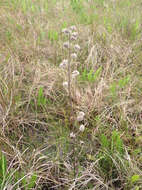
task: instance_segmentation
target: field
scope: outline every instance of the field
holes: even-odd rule
[[[0,0],[0,190],[119,190],[142,190],[142,10],[142,4],[140,0],[21,0]]]

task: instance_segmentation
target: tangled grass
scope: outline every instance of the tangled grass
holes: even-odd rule
[[[83,190],[91,189],[100,190],[140,190],[142,186],[142,102],[141,88],[142,84],[141,75],[142,52],[141,51],[142,32],[141,13],[142,4],[138,1],[122,0],[117,1],[99,0],[93,1],[73,0],[67,1],[61,0],[55,1],[41,0],[37,1],[31,0],[0,0],[0,114],[0,146],[1,150],[0,159],[0,190],[7,190],[52,189]],[[70,33],[68,29],[76,30]]]

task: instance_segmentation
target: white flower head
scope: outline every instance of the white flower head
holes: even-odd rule
[[[79,122],[84,120],[85,113],[81,111],[80,111],[77,116],[77,121],[79,121]]]
[[[77,58],[77,54],[76,53],[72,53],[71,56],[72,59],[76,59]]]
[[[80,74],[79,71],[75,70],[72,72],[72,78],[74,78],[78,76]]]
[[[71,36],[70,40],[72,41],[76,41],[77,40],[77,36]]]
[[[63,87],[66,88],[68,87],[68,82],[66,81],[64,82],[63,83]]]
[[[68,41],[63,43],[63,48],[68,49],[69,49],[70,45],[70,42]]]
[[[76,136],[72,131],[70,134],[70,138],[75,138]]]
[[[76,52],[80,51],[81,48],[80,47],[77,43],[74,47],[75,51],[78,51]]]
[[[62,28],[62,33],[64,33],[66,35],[72,34],[71,33],[70,29],[64,28],[63,30]]]
[[[82,124],[81,126],[80,124],[79,130],[82,132],[84,132],[85,128],[86,127]]]
[[[68,60],[66,59],[65,59],[60,63],[59,67],[62,68],[66,68],[68,64]]]
[[[75,25],[72,25],[72,27],[71,25],[69,29],[72,31],[76,31],[77,29]]]
[[[78,36],[78,32],[74,32],[73,31],[72,36],[77,37]]]

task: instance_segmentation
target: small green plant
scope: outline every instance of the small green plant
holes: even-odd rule
[[[9,187],[14,190],[16,190],[19,186],[22,187],[23,190],[30,189],[34,187],[36,183],[37,177],[37,175],[35,173],[31,175],[25,175],[25,173],[22,173],[17,170],[19,169],[12,169],[14,168],[8,169],[7,165],[7,161],[5,155],[2,153],[0,153],[0,190],[1,190],[5,189]]]
[[[93,69],[91,69],[88,73],[87,69],[84,69],[84,70],[81,75],[80,78],[84,81],[95,82],[99,77],[101,73],[102,69],[102,67],[99,67],[96,71],[95,73]]]
[[[20,184],[20,188],[21,186],[23,190],[27,190],[28,188],[28,190],[34,188],[36,184],[37,178],[37,176],[34,172],[32,175],[26,176],[25,173],[17,171],[14,176],[16,182],[14,182],[16,183],[12,186],[16,188],[18,187],[16,186]]]
[[[46,104],[46,99],[43,92],[43,87],[40,87],[38,91],[37,102],[37,106],[45,106]]]
[[[0,186],[4,186],[3,185],[6,181],[6,171],[7,167],[6,156],[5,158],[4,154],[1,153],[0,156]]]
[[[101,146],[102,148],[108,150],[112,155],[115,151],[116,152],[122,155],[124,153],[123,144],[123,143],[118,132],[117,131],[113,131],[112,135],[110,140],[108,140],[107,135],[106,137],[103,133],[101,136],[101,140],[100,138],[101,142]]]
[[[123,159],[124,153],[124,147],[123,142],[120,137],[119,133],[117,131],[113,131],[112,134],[111,138],[108,138],[106,135],[102,134],[100,138],[101,146],[101,151],[99,155],[100,161],[99,159],[99,164],[101,169],[105,175],[109,178],[110,177],[117,177],[118,173],[119,173],[118,170],[117,164],[121,164],[120,165],[122,168],[123,166],[120,161],[122,159]],[[121,159],[119,159],[120,157]]]
[[[128,84],[130,80],[130,76],[129,75],[125,77],[121,79],[120,78],[117,82],[113,82],[110,86],[110,91],[113,98],[115,98],[117,95],[118,91],[122,89]]]
[[[52,43],[58,41],[59,36],[57,31],[51,30],[48,32],[48,38]]]
[[[83,7],[84,9],[83,5],[82,0],[71,0],[70,3],[73,10],[74,11],[76,12],[74,13],[81,14],[79,13],[83,12]]]

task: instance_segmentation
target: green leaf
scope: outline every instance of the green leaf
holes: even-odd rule
[[[114,150],[120,153],[121,155],[123,152],[123,143],[120,137],[120,136],[117,131],[113,131],[112,136],[111,149],[113,152]]]
[[[33,188],[35,185],[37,179],[37,175],[35,174],[33,174],[30,179],[28,186],[28,188]]]
[[[21,176],[21,178],[23,178],[21,181],[23,186],[26,186],[27,182],[26,178],[24,173],[22,171]]]
[[[99,76],[102,70],[102,67],[99,67],[95,73],[93,77],[93,81],[95,81]]]
[[[83,69],[85,70],[82,72],[82,80],[87,80],[87,69]]]
[[[129,75],[124,78],[119,80],[118,83],[119,88],[122,88],[126,86],[130,80],[130,76]]]
[[[89,82],[93,82],[93,71],[92,68],[88,74],[87,73],[88,80]]]
[[[101,144],[103,148],[107,148],[108,149],[109,148],[109,144],[110,144],[107,138],[103,133],[101,136]]]
[[[6,173],[7,166],[6,157],[2,154],[1,154],[0,167],[1,173],[2,171],[2,176],[5,177]]]
[[[137,182],[140,178],[140,176],[138,175],[133,175],[131,178],[131,183],[133,183]]]

